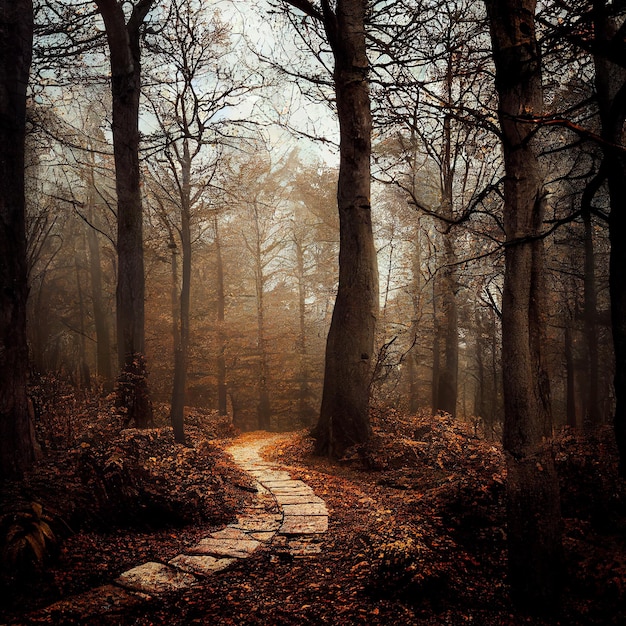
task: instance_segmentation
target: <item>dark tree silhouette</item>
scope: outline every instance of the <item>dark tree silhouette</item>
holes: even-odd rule
[[[340,456],[351,445],[366,442],[370,435],[369,410],[369,389],[374,358],[375,329],[378,311],[378,269],[372,231],[370,195],[371,117],[369,89],[369,64],[366,52],[365,22],[368,3],[364,0],[338,0],[333,8],[328,0],[322,0],[319,6],[305,0],[289,0],[290,4],[321,24],[334,58],[333,78],[340,133],[340,166],[337,195],[340,224],[339,281],[337,294],[327,341],[323,393],[320,415],[316,430],[316,450],[319,455]]]
[[[142,221],[143,217],[139,162],[139,131],[138,127],[141,80],[140,38],[141,27],[155,0],[137,0],[127,21],[123,4],[115,0],[95,0],[105,24],[110,58],[113,123],[112,127],[116,176],[117,206],[117,249],[118,257],[117,308],[117,336],[119,365],[121,370],[118,393],[121,405],[127,409],[127,419],[134,422],[137,427],[146,427],[152,420],[152,412],[148,392],[145,353],[144,304],[145,283]]]
[[[558,480],[550,450],[542,444],[551,435],[551,416],[549,386],[544,355],[546,306],[544,243],[540,235],[544,216],[546,196],[532,119],[541,116],[543,109],[541,62],[535,31],[536,0],[486,0],[496,72],[496,86],[499,97],[499,110],[506,175],[504,186],[504,223],[506,238],[505,277],[502,310],[503,347],[502,351],[505,417],[503,442],[507,455],[507,506],[509,574],[513,597],[519,606],[532,610],[549,609],[557,599],[561,577],[562,546]]]
[[[24,173],[27,89],[32,52],[33,24],[33,9],[31,0],[1,0],[0,6],[0,255],[0,477],[20,477],[34,459],[34,438],[31,427],[26,387],[28,376],[28,351],[26,334],[27,270],[27,255],[25,221],[25,194]]]

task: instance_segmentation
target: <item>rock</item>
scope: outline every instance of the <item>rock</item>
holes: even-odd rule
[[[216,558],[212,556],[198,555],[190,555],[180,554],[169,561],[169,565],[183,571],[204,576],[210,575],[222,570],[234,563],[236,559],[232,558]]]
[[[188,588],[194,585],[197,581],[193,575],[185,573],[157,562],[147,562],[123,573],[117,578],[115,582],[125,588],[156,595],[172,592]]]
[[[328,530],[328,516],[305,516],[287,515],[284,519],[283,523],[279,531],[280,534],[287,535],[297,535],[323,533]]]
[[[196,545],[188,550],[189,554],[208,555],[235,558],[245,558],[255,551],[261,543],[253,539],[228,539],[204,538]]]

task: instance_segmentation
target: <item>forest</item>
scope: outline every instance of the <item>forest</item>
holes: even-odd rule
[[[0,623],[19,624],[623,624],[626,616],[626,1],[603,0],[0,0],[0,597]]]

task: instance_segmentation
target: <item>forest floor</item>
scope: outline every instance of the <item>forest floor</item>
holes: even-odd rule
[[[555,455],[561,479],[566,565],[562,603],[551,616],[531,617],[512,609],[505,580],[504,468],[500,446],[476,437],[469,428],[447,417],[407,416],[388,410],[372,412],[375,436],[371,445],[336,462],[312,456],[312,441],[305,432],[287,434],[266,447],[263,455],[312,487],[325,502],[330,514],[328,532],[319,537],[321,552],[301,559],[269,545],[185,591],[159,598],[108,619],[75,623],[264,625],[335,624],[413,625],[626,624],[626,490],[616,474],[616,456],[608,428],[586,439],[567,430],[556,439]],[[107,583],[132,566],[151,560],[164,563],[213,529],[222,528],[255,499],[254,484],[223,449],[235,439],[231,426],[213,413],[191,412],[188,445],[175,444],[169,427],[140,431],[115,429],[111,411],[100,401],[77,402],[66,395],[66,408],[40,412],[50,422],[42,432],[48,453],[23,485],[4,485],[0,521],[3,563],[0,624],[42,623],[36,611],[58,600]],[[70,409],[78,416],[57,442],[48,436],[65,426]],[[259,432],[248,439],[269,437]]]

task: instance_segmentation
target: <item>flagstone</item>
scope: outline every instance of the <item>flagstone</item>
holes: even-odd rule
[[[272,491],[277,488],[297,488],[297,487],[310,489],[310,487],[300,480],[292,479],[284,479],[278,480],[265,481],[264,485]]]
[[[252,538],[261,542],[267,542],[272,540],[276,535],[276,531],[256,531],[254,532],[249,532],[248,535]]]
[[[280,493],[274,494],[276,500],[279,505],[302,504],[325,504],[322,499],[315,495],[313,491],[309,491],[311,492],[304,494]]]
[[[214,532],[209,535],[209,538],[218,539],[230,539],[245,540],[249,538],[248,534],[234,524],[230,524],[232,525],[227,526],[219,531]]]
[[[235,558],[246,558],[257,549],[261,542],[250,538],[244,539],[224,539],[206,538],[201,540],[197,545],[187,550],[187,553],[192,554],[219,556]]]
[[[274,496],[279,495],[297,495],[308,496],[315,495],[313,491],[310,487],[306,486],[296,485],[288,486],[288,485],[276,487],[269,485],[268,486]]]
[[[231,527],[245,531],[274,531],[278,529],[282,520],[282,515],[269,513],[270,514],[260,514],[244,516],[238,518],[237,522],[230,525]]]
[[[131,569],[121,574],[114,582],[126,588],[157,595],[188,588],[194,585],[197,581],[193,575],[174,569],[161,563],[153,562],[148,562]]]
[[[283,508],[285,516],[290,515],[315,516],[323,515],[328,517],[328,511],[324,503],[306,503],[284,504]]]
[[[180,554],[169,561],[169,565],[178,569],[194,574],[209,575],[227,568],[229,566],[237,560],[233,558],[218,558],[207,555],[192,555]]]
[[[298,535],[303,534],[325,533],[328,529],[328,516],[314,516],[286,515],[279,531],[280,534]]]
[[[284,481],[291,481],[290,475],[287,471],[268,470],[264,469],[260,470],[247,470],[250,474],[254,476],[258,481],[264,484],[268,483],[272,483]]]

